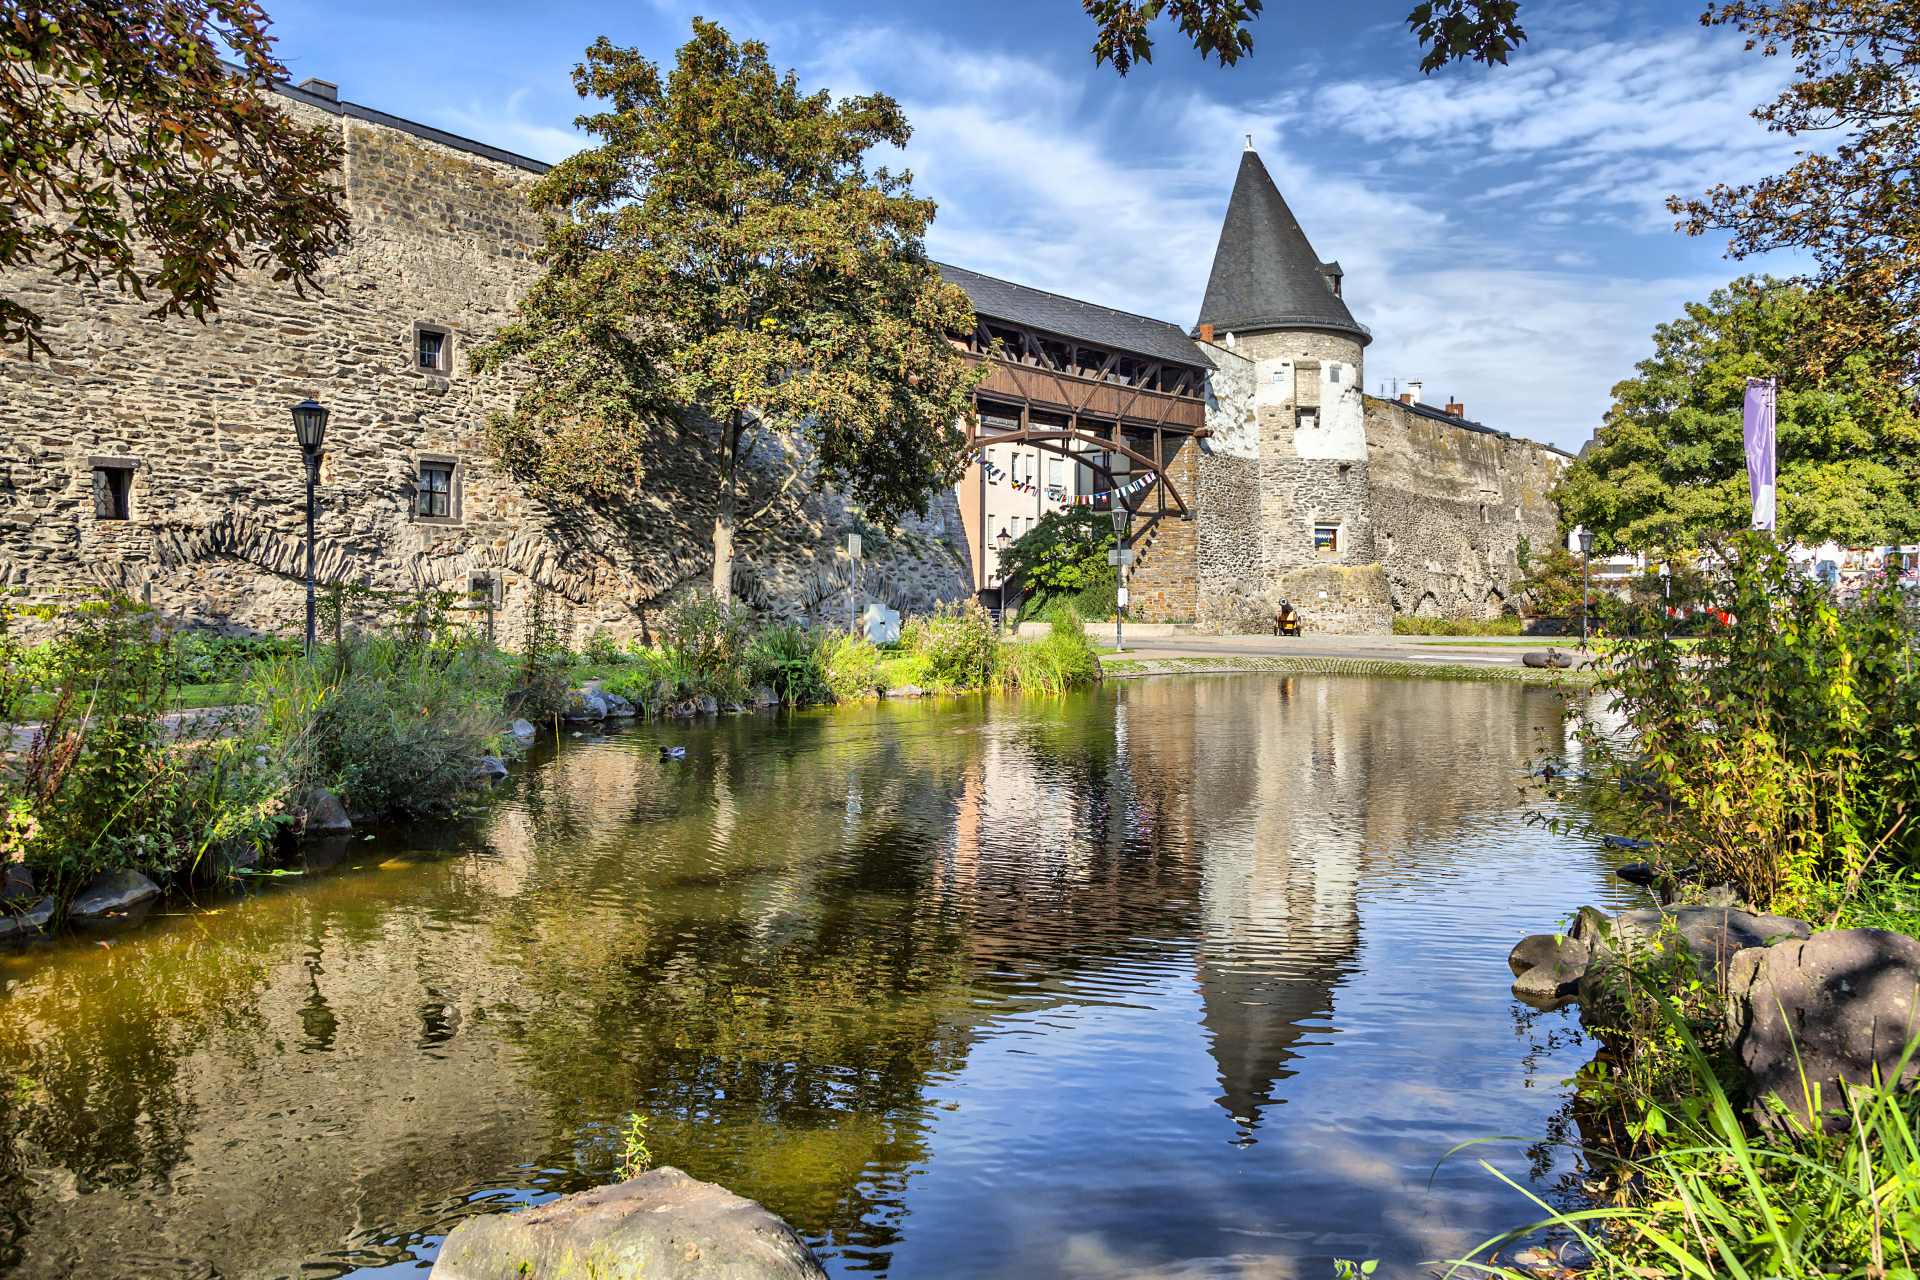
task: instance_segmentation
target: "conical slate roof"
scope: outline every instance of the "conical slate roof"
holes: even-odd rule
[[[1347,334],[1367,344],[1372,338],[1329,287],[1328,268],[1337,269],[1337,263],[1323,265],[1256,152],[1250,149],[1244,152],[1216,250],[1198,323],[1212,325],[1217,334],[1282,329],[1311,329]]]

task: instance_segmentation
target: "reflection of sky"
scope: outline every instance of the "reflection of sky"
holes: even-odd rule
[[[1515,816],[1469,821],[1456,839],[1409,848],[1358,893],[1359,949],[1341,969],[1319,1016],[1304,1022],[1252,1141],[1221,1105],[1213,1036],[1234,1033],[1195,982],[1203,941],[1169,943],[1159,957],[1077,974],[1071,990],[1089,1001],[1009,1016],[982,1030],[959,1073],[931,1084],[929,1157],[908,1185],[905,1241],[893,1251],[891,1274],[902,1276],[1326,1276],[1333,1257],[1381,1257],[1397,1268],[1460,1255],[1491,1234],[1530,1217],[1529,1206],[1475,1164],[1485,1154],[1516,1175],[1526,1166],[1517,1145],[1477,1149],[1440,1162],[1460,1141],[1503,1135],[1541,1136],[1564,1095],[1557,1085],[1585,1057],[1578,1045],[1543,1056],[1530,1071],[1514,1017],[1505,954],[1518,936],[1554,927],[1569,904],[1615,896],[1602,868]],[[1269,958],[1275,998],[1293,1006],[1326,990],[1287,991],[1287,981],[1313,988],[1320,975],[1279,952]],[[1559,1013],[1543,1019],[1535,1034],[1572,1023]],[[865,1261],[849,1255],[831,1264],[850,1275]],[[1260,1035],[1263,1011],[1247,1007],[1242,1013]]]

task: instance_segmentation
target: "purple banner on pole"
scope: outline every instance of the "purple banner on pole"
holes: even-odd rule
[[[1746,463],[1752,501],[1752,529],[1774,531],[1776,523],[1776,385],[1773,379],[1748,378],[1745,396],[1743,430]]]

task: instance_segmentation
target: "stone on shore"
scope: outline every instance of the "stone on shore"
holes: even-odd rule
[[[631,719],[638,715],[635,706],[627,699],[620,695],[602,691],[600,695],[605,706],[607,719]]]
[[[751,696],[753,706],[759,708],[777,707],[780,703],[780,699],[773,689],[767,686],[760,686],[754,690]]]
[[[1656,949],[1675,941],[1685,949],[1702,981],[1718,989],[1724,986],[1728,966],[1736,952],[1791,939],[1806,939],[1812,927],[1805,921],[1789,917],[1752,913],[1729,905],[1708,906],[1674,906],[1626,911],[1611,918],[1591,908],[1583,908],[1569,934],[1588,945],[1592,960],[1581,985],[1580,998],[1585,1002],[1607,979],[1607,970],[1622,962],[1657,959]]]
[[[1557,649],[1549,649],[1544,651],[1529,651],[1523,655],[1522,662],[1525,667],[1536,669],[1566,669],[1572,667],[1572,658]]]
[[[300,814],[299,831],[304,836],[321,836],[350,831],[353,825],[348,813],[339,797],[326,787],[314,787],[301,796],[296,807]]]
[[[1580,980],[1587,971],[1591,957],[1587,943],[1569,936],[1541,934],[1525,938],[1509,953],[1509,965],[1515,975],[1513,994],[1524,1002],[1537,1006],[1553,1006],[1575,998]]]
[[[529,745],[537,738],[538,730],[532,723],[522,718],[515,718],[509,728],[510,735],[522,746]]]
[[[917,699],[925,696],[925,689],[912,683],[887,689],[884,696],[889,699]]]
[[[671,1168],[660,1168],[623,1182],[568,1196],[530,1209],[465,1218],[446,1238],[431,1274],[433,1280],[743,1280],[824,1280],[825,1271],[790,1226],[757,1203]]]
[[[18,940],[39,935],[51,921],[55,912],[55,900],[48,895],[29,907],[24,901],[12,903],[0,909],[0,942]]]
[[[99,874],[88,882],[68,903],[68,913],[71,918],[82,921],[96,920],[115,915],[123,915],[147,904],[160,896],[161,890],[154,882],[139,872],[129,869]]]
[[[1910,1040],[1920,1031],[1915,999],[1920,990],[1920,941],[1902,934],[1872,929],[1825,931],[1805,939],[1741,951],[1732,957],[1728,978],[1731,1030],[1763,1123],[1777,1112],[1763,1100],[1775,1096],[1802,1125],[1823,1114],[1826,1126],[1835,1127],[1835,1112],[1846,1108],[1840,1084],[1867,1085],[1876,1071],[1890,1081]],[[1920,1061],[1909,1061],[1903,1078],[1910,1083],[1920,1074]]]
[[[509,776],[508,766],[498,757],[489,755],[482,757],[476,766],[475,777],[491,782],[502,781]]]
[[[602,721],[607,718],[608,712],[606,698],[596,690],[577,689],[568,691],[563,704],[562,718],[569,723],[585,723]]]

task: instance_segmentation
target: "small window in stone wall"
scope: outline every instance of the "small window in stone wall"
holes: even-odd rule
[[[129,460],[107,459],[92,459],[91,464],[91,479],[95,519],[103,520],[124,521],[130,519],[131,482],[135,463]]]
[[[424,457],[419,461],[415,489],[416,500],[415,513],[417,520],[450,523],[458,522],[461,515],[458,459],[443,457]]]
[[[1313,547],[1318,552],[1338,552],[1340,548],[1340,525],[1331,523],[1316,523],[1313,527]]]
[[[424,372],[446,375],[451,372],[452,348],[452,333],[445,328],[417,323],[414,328],[414,364],[417,369]]]
[[[1316,429],[1319,425],[1319,409],[1308,407],[1296,409],[1297,425],[1299,429]]]

